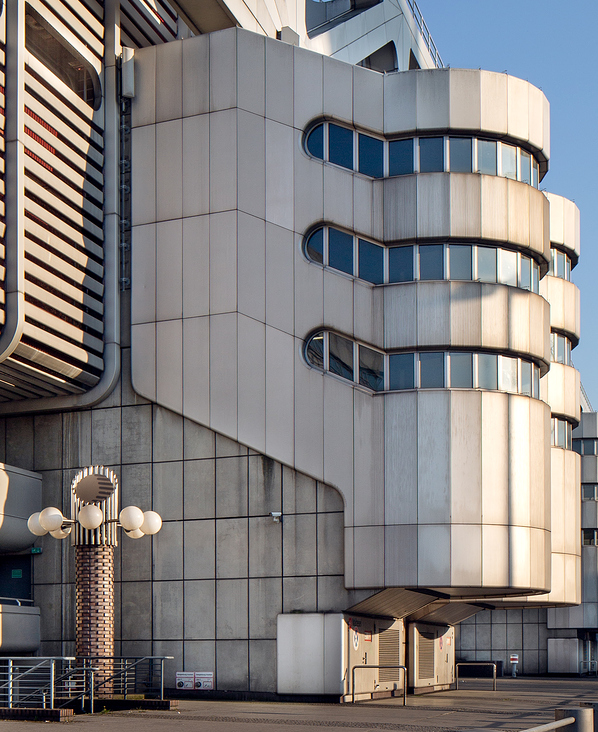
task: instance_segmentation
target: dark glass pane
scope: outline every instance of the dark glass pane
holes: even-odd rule
[[[492,175],[497,175],[497,144],[495,141],[485,140],[478,140],[478,171],[483,174]]]
[[[384,389],[384,375],[383,371],[384,365],[384,358],[383,354],[372,350],[363,346],[359,346],[359,383],[376,391],[380,391]]]
[[[413,149],[414,139],[403,140],[391,141],[389,144],[389,175],[393,176],[411,174],[414,172],[413,159]]]
[[[564,448],[566,443],[566,431],[565,424],[564,420],[557,419],[557,430],[556,435],[557,433],[556,440],[557,440],[556,445]]]
[[[353,275],[353,237],[346,233],[336,229],[329,228],[328,261],[329,266],[349,274]]]
[[[450,359],[451,387],[456,388],[472,388],[473,384],[473,369],[472,365],[473,357],[471,353],[450,353]]]
[[[353,344],[352,342],[333,333],[329,334],[329,371],[352,381],[353,379]]]
[[[349,169],[353,170],[353,131],[333,124],[329,122],[329,150],[328,157],[329,161]]]
[[[323,124],[319,124],[311,130],[307,137],[306,146],[308,152],[314,157],[323,160],[324,156],[324,128]]]
[[[530,154],[522,150],[521,149],[520,157],[520,161],[521,181],[531,185],[531,158]]]
[[[592,484],[582,484],[582,500],[595,500],[595,486]],[[574,440],[573,443],[575,445],[576,440]]]
[[[573,451],[574,451],[581,455],[582,454],[581,441],[580,439],[574,439],[572,442],[572,447]]]
[[[383,282],[383,257],[384,251],[383,247],[374,244],[360,239],[359,242],[359,277],[374,284],[379,284]]]
[[[443,255],[443,245],[419,245],[419,280],[440,280],[444,278]]]
[[[493,283],[497,281],[497,250],[485,247],[478,247],[477,252],[477,279],[483,282]]]
[[[359,171],[364,174],[376,178],[381,178],[383,175],[383,141],[363,134],[359,134]]]
[[[444,353],[427,353],[425,352],[420,354],[420,388],[444,388]]]
[[[532,363],[522,361],[521,366],[521,387],[520,392],[525,395],[532,396]]]
[[[442,172],[444,169],[444,138],[440,137],[433,137],[429,138],[419,138],[420,160],[420,172],[424,173],[435,172]]]
[[[389,390],[398,390],[413,389],[415,385],[414,368],[415,358],[415,354],[411,353],[393,354],[389,356]]]
[[[533,394],[534,398],[540,398],[540,370],[535,364],[533,367],[533,373],[534,383]]]
[[[517,148],[503,143],[501,147],[502,149],[502,176],[512,179],[517,179],[517,167],[516,160]]]
[[[532,264],[532,290],[535,294],[539,292],[539,267],[535,260]]]
[[[449,249],[450,261],[450,280],[472,280],[472,248],[468,245],[461,245],[451,244]]]
[[[565,257],[564,253],[557,251],[555,257],[556,261],[555,276],[564,280],[565,276]]]
[[[450,148],[450,171],[455,172],[470,173],[472,170],[472,142],[471,138],[457,138],[451,137],[449,141]]]
[[[324,334],[320,332],[314,335],[308,342],[306,349],[306,359],[311,365],[321,369],[324,369]]]
[[[516,252],[502,249],[504,250],[499,250],[500,260],[500,282],[506,285],[517,286],[518,282],[517,271],[517,256]]]
[[[583,439],[583,455],[596,455],[596,441],[593,439]]]
[[[556,356],[556,361],[561,364],[565,364],[565,337],[558,335],[556,338],[557,351]]]
[[[389,282],[404,282],[413,281],[414,277],[413,266],[413,246],[407,246],[405,247],[396,247],[389,249]]]
[[[520,287],[527,290],[531,290],[531,261],[528,257],[521,255],[520,274]]]
[[[594,544],[594,529],[582,529],[583,543],[584,546],[590,546]]]
[[[497,356],[492,354],[478,354],[478,387],[482,389],[496,390],[498,386]]]
[[[538,164],[534,158],[532,161],[532,183],[533,187],[538,188],[539,182],[539,173]]]
[[[43,64],[75,93],[94,109],[98,109],[101,101],[99,80],[95,71],[71,45],[51,28],[37,12],[26,5],[25,26],[26,48]]]
[[[309,237],[306,244],[306,255],[313,261],[322,264],[324,260],[323,257],[323,248],[324,230],[321,228],[313,232]]]

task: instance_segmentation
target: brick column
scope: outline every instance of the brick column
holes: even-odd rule
[[[110,677],[113,672],[113,663],[110,659],[114,656],[114,547],[107,545],[83,545],[75,547],[76,565],[76,657],[93,658],[93,666],[100,669],[96,674],[96,680]],[[114,686],[109,682],[101,688],[100,695],[111,695]]]

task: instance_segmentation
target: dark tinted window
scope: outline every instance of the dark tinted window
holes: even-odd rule
[[[444,353],[420,353],[420,384],[421,388],[440,388],[444,387]]]
[[[329,266],[349,274],[353,275],[353,237],[346,233],[330,227],[329,232],[329,253],[328,262]]]
[[[101,95],[99,79],[95,70],[74,48],[45,22],[38,13],[26,5],[25,25],[26,48],[31,53],[74,92],[93,108],[98,109],[101,102]]]
[[[527,290],[531,290],[531,260],[527,257],[521,255],[520,274],[520,287]]]
[[[472,248],[468,245],[461,245],[451,244],[449,249],[450,257],[450,280],[472,280]]]
[[[413,139],[407,139],[405,140],[391,141],[389,144],[389,175],[392,176],[410,174],[414,172],[413,159]]]
[[[384,360],[383,354],[361,346],[359,348],[359,383],[376,391],[381,391],[384,387],[384,376],[383,372]]]
[[[383,248],[368,241],[359,240],[359,277],[374,284],[379,284],[383,282],[383,256],[384,252]]]
[[[413,281],[414,277],[413,266],[413,247],[408,246],[406,247],[396,247],[389,249],[389,282],[400,282]]]
[[[522,150],[521,149],[520,162],[520,167],[521,175],[520,180],[526,183],[531,184],[531,158],[530,154]]]
[[[306,142],[306,148],[311,155],[319,159],[324,159],[324,128],[323,124],[319,124],[311,130],[311,131],[308,135]]]
[[[471,388],[473,385],[473,370],[472,363],[473,359],[471,353],[450,353],[450,360],[451,387],[458,388]]]
[[[488,282],[492,283],[497,281],[497,250],[484,247],[478,247],[477,252],[478,264],[477,262],[478,274],[478,279],[483,282]]]
[[[496,142],[487,140],[478,140],[478,169],[480,173],[491,175],[497,175],[497,155]]]
[[[464,172],[468,173],[472,171],[472,142],[471,138],[457,138],[451,137],[449,142],[450,148],[450,168],[451,172]]]
[[[528,362],[522,361],[521,364],[521,384],[520,393],[528,396],[532,396],[532,364]]]
[[[349,169],[353,170],[353,131],[333,124],[329,124],[329,161],[336,164]]]
[[[321,332],[314,335],[309,341],[306,348],[306,357],[309,363],[314,366],[320,368],[324,368],[324,360],[323,356],[324,350],[324,336]]]
[[[493,354],[478,354],[478,387],[484,389],[491,389],[496,390],[498,386],[497,356]]]
[[[309,237],[306,244],[306,252],[308,257],[312,260],[321,264],[323,263],[323,242],[324,230],[321,228],[312,233]]]
[[[419,255],[420,271],[419,276],[420,280],[438,280],[443,279],[444,274],[443,259],[443,245],[420,245],[419,250]]]
[[[516,161],[517,155],[517,148],[513,146],[502,143],[502,176],[516,180],[517,178],[517,165]]]
[[[432,137],[430,138],[420,138],[419,142],[420,154],[420,172],[424,173],[431,172],[442,172],[444,169],[444,139],[441,137]]]
[[[333,333],[329,334],[329,371],[350,380],[353,380],[353,343],[346,339]]]
[[[415,359],[415,354],[410,353],[404,354],[392,354],[389,358],[389,389],[394,390],[414,389],[415,384],[415,371],[414,367]]]
[[[382,141],[359,133],[359,171],[375,178],[381,178],[383,175],[383,152],[384,146]]]

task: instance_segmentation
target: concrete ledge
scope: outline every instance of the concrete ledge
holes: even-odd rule
[[[72,720],[74,713],[72,709],[50,709],[28,708],[0,708],[0,720],[10,719],[21,720],[64,722]]]

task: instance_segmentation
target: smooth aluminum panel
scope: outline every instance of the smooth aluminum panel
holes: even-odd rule
[[[182,99],[183,95],[182,80],[182,51],[183,45],[182,41],[173,41],[168,43],[164,43],[158,47],[156,58],[156,122],[180,119],[183,113]]]
[[[416,92],[417,74],[396,73],[384,75],[384,132],[388,134],[394,132],[415,130],[417,126]]]
[[[205,263],[209,261],[209,216],[197,216],[183,219],[182,244],[182,292],[183,314],[184,318],[209,315],[210,272]],[[136,284],[135,295],[132,299],[132,303],[136,302],[138,289]]]
[[[294,132],[290,127],[271,120],[266,120],[265,132],[266,142],[266,220],[291,230],[293,229],[293,212],[294,190],[293,165],[293,146]]]
[[[416,74],[416,97],[417,129],[422,130],[448,129],[450,125],[449,105],[450,101],[450,69],[436,69],[434,70],[423,70]]]
[[[357,526],[354,530],[354,588],[361,588],[384,587],[384,559],[385,547],[384,526],[367,526],[363,527]]]
[[[131,377],[134,390],[139,394],[152,401],[156,401],[156,322],[141,324],[133,324],[131,330],[131,349],[135,356],[132,360],[131,369]]]
[[[354,452],[354,424],[353,389],[346,381],[332,377],[324,379],[324,481],[341,491],[347,501],[345,509],[345,525],[353,525],[353,496],[354,475],[353,462],[346,458]]]
[[[210,427],[216,431],[224,434],[232,439],[237,439],[237,317],[236,313],[211,316],[210,321],[210,392],[211,396],[210,407],[211,414]]]
[[[132,202],[131,216],[133,226],[146,223],[152,223],[157,220],[156,207],[156,126],[137,127],[132,131],[131,142],[132,151],[131,155],[136,164],[132,167],[132,186],[135,190],[135,195]]]
[[[508,587],[510,580],[509,568],[510,564],[509,532],[507,525],[483,525],[482,530],[482,579],[485,587]]]
[[[482,393],[482,521],[485,525],[496,524],[508,525],[509,521],[509,484],[508,461],[509,452],[508,433],[509,396],[507,394],[487,391]]]
[[[353,230],[365,237],[371,237],[375,238],[375,228],[373,218],[375,214],[374,199],[374,184],[371,180],[359,175],[353,176],[353,200],[354,204],[353,221]]]
[[[323,109],[323,59],[320,55],[295,46],[294,49],[294,127],[303,130],[310,121],[322,115]]]
[[[210,371],[209,336],[209,317],[203,317],[184,318],[182,331],[183,343],[183,414],[199,424],[210,424],[210,388],[209,375]]]
[[[510,523],[520,526],[530,526],[530,464],[531,458],[530,407],[528,398],[511,395],[509,399],[509,467],[510,500],[510,511],[509,515]]]
[[[183,219],[179,218],[169,221],[159,222],[156,227],[156,317],[157,321],[182,319],[182,283],[183,270],[182,265],[183,253],[182,230]]]
[[[239,108],[263,117],[265,113],[265,40],[263,36],[240,29],[237,32],[237,71],[238,95],[237,102]]]
[[[450,412],[451,416],[450,437],[451,522],[457,524],[480,524],[482,517],[482,393],[478,391],[452,390],[450,397]]]
[[[417,408],[418,394],[414,391],[407,393],[388,394],[385,398],[385,426],[384,445],[385,467],[385,521],[386,525],[397,524],[416,524],[418,519],[418,416]]]
[[[450,577],[452,586],[461,587],[473,587],[482,586],[483,581],[482,574],[482,526],[474,524],[460,524],[453,522],[451,526],[451,568]]]
[[[156,125],[156,174],[156,196],[156,215],[158,221],[178,218],[182,217],[182,187],[183,183],[182,168],[183,151],[182,132],[182,119],[177,119]]]
[[[263,117],[238,109],[237,146],[238,158],[237,162],[238,168],[237,183],[238,187],[237,196],[237,206],[239,210],[260,218],[265,219],[266,203],[266,186],[265,121]]]
[[[301,465],[303,470],[310,475],[317,476],[323,476],[324,446],[324,383],[328,378],[320,371],[308,367],[299,355],[300,342],[296,342],[295,347],[296,366],[295,371],[294,409],[295,413],[295,457],[296,465]]]
[[[361,526],[384,525],[385,521],[385,438],[385,407],[383,398],[356,389],[354,393],[354,478],[356,486],[368,486],[368,491],[356,490],[354,500],[354,523]],[[381,566],[384,564],[382,551]]]
[[[266,320],[267,324],[292,335],[294,326],[294,247],[300,248],[300,242],[298,236],[296,242],[292,233],[285,229],[271,224],[266,224],[265,277],[265,288]]]
[[[528,184],[521,182],[507,179],[508,224],[508,232],[507,241],[514,243],[528,250],[530,243],[529,237],[530,231],[530,212],[529,201],[531,188]],[[539,222],[535,222],[537,227]]]
[[[295,287],[294,296],[295,306],[294,310],[295,320],[295,332],[299,338],[304,338],[312,331],[323,324],[323,311],[324,307],[323,290],[323,279],[324,273],[321,267],[307,261],[299,246],[294,246],[295,271]]]
[[[238,311],[262,323],[265,323],[266,297],[266,243],[265,222],[261,219],[239,212],[237,231]]]
[[[210,215],[210,256],[209,260],[210,282],[219,284],[210,288],[210,313],[215,314],[233,312],[237,311],[237,268],[238,264],[237,253],[237,216],[238,214],[234,211]]]
[[[449,76],[449,83],[450,127],[457,130],[464,129],[476,131],[481,129],[481,75],[478,70],[466,69],[450,69]]]
[[[451,585],[451,528],[450,524],[443,524],[427,525],[420,520],[418,527],[418,587],[445,587]]]
[[[353,77],[352,66],[334,59],[324,56],[323,61],[323,113],[335,119],[350,123],[353,116]]]
[[[206,35],[198,35],[190,39],[186,39],[183,44],[182,57],[182,84],[185,91],[182,102],[184,116],[190,116],[202,114],[209,112],[210,83],[209,76],[209,51],[210,37]],[[137,95],[134,100],[140,97],[137,70],[140,65],[136,64],[135,79]],[[144,54],[150,49],[143,49]],[[136,57],[140,52],[136,50]]]
[[[477,239],[481,238],[481,195],[480,176],[468,174],[452,173],[449,178],[450,192],[450,235],[457,238],[461,237]]]
[[[353,335],[353,291],[354,285],[352,279],[341,276],[328,269],[324,269],[324,321],[327,327],[333,330],[349,336]]]
[[[219,212],[237,209],[237,109],[229,109],[210,114],[210,212]]]
[[[481,103],[481,129],[499,135],[505,135],[507,132],[508,116],[507,90],[508,76],[505,74],[483,71],[480,75]]]
[[[580,380],[579,373],[572,367],[557,363],[552,363],[549,373],[541,380],[542,398],[549,403],[553,414],[562,416],[577,422],[580,418]]]
[[[507,134],[512,137],[518,139],[525,140],[529,140],[529,84],[525,81],[512,76],[507,76]]]
[[[292,127],[293,123],[293,59],[294,47],[288,44],[277,42],[271,39],[266,39],[265,43],[266,59],[266,118]]]
[[[238,395],[238,438],[241,443],[245,444],[249,443],[261,452],[266,452],[266,383],[268,376],[268,369],[265,374],[263,366],[267,362],[266,357],[266,326],[250,317],[239,314],[238,319],[238,382],[239,386]]]
[[[434,390],[418,392],[418,524],[451,522],[450,443],[450,395],[448,391]]]
[[[384,122],[383,105],[384,83],[384,74],[374,74],[369,70],[353,65],[353,122],[356,127],[379,132],[383,131]]]
[[[296,364],[295,353],[295,343],[293,337],[272,327],[266,327],[265,389],[266,407],[266,454],[273,455],[286,464],[294,464],[295,421],[294,408],[294,366],[304,368],[302,364]]]
[[[237,55],[236,51],[237,33],[225,32],[211,34],[209,39],[210,47],[210,58],[209,62],[210,76],[210,111],[227,110],[237,106]]]
[[[443,346],[450,344],[450,282],[418,282],[417,287],[417,320],[418,346]]]
[[[417,192],[418,176],[414,175],[387,179],[382,182],[383,190],[384,241],[388,242],[410,239],[416,237],[418,216],[417,201]]]
[[[324,170],[326,166],[321,161],[308,157],[301,144],[301,132],[295,129],[294,134],[294,230],[303,235],[311,227],[324,219]]]
[[[156,120],[155,116],[156,72],[156,57],[157,49],[155,45],[142,49],[135,50],[135,80],[136,94],[131,103],[131,114],[132,126],[136,128],[145,125],[153,125]]]
[[[547,192],[544,194],[548,200],[550,208],[550,242],[568,250],[576,260],[580,252],[579,210],[573,202],[558,195]]]
[[[209,116],[205,114],[184,118],[182,124],[182,214],[185,217],[209,213],[210,192],[209,165]]]
[[[417,586],[418,582],[417,574],[418,530],[417,524],[392,526],[387,524],[385,528],[385,587],[402,587]]]
[[[180,414],[182,409],[182,320],[160,321],[156,326],[156,401],[161,404],[168,404],[176,412]]]
[[[546,275],[540,282],[540,293],[550,304],[550,324],[552,329],[563,332],[570,336],[576,345],[580,334],[580,312],[579,291],[575,284],[562,279]]]
[[[132,227],[132,275],[135,279],[135,288],[134,295],[131,299],[131,319],[133,324],[153,322],[156,318],[156,223]]]
[[[481,220],[482,238],[498,241],[508,241],[508,179],[494,176],[480,175],[481,187]]]
[[[475,346],[481,344],[482,311],[481,284],[452,281],[450,285],[450,346]]]
[[[423,238],[436,237],[446,235],[450,230],[451,214],[449,202],[450,189],[449,184],[449,176],[442,173],[432,173],[424,175],[417,176],[417,236]]]
[[[331,224],[336,224],[350,231],[353,227],[353,174],[346,170],[332,166],[324,166],[323,174],[324,184],[324,219]]]

